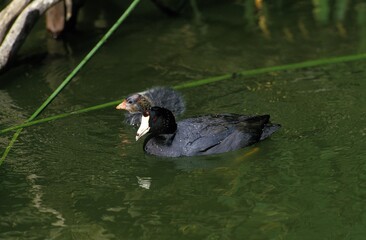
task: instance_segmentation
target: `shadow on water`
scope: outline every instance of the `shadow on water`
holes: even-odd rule
[[[365,67],[364,60],[331,65],[269,73],[247,77],[238,75],[228,80],[181,90],[188,106],[183,118],[203,114],[223,112],[259,114],[269,113],[273,122],[281,123],[283,128],[269,139],[245,149],[218,155],[174,159],[162,158],[146,155],[142,150],[142,143],[134,140],[136,130],[123,123],[123,114],[112,108],[82,114],[25,128],[0,170],[1,181],[0,194],[0,239],[7,239],[213,239],[271,239],[275,238],[304,239],[362,239],[365,234],[363,217],[365,210],[365,160],[364,140],[366,133]],[[190,0],[178,18],[170,18],[159,12],[152,2],[145,1],[51,105],[44,111],[44,117],[119,99],[127,94],[158,85],[174,86],[189,81],[256,68],[280,65],[308,60],[361,53],[365,51],[365,4],[361,1],[229,1],[198,1]],[[108,12],[118,16],[123,6],[116,4],[102,11],[86,5],[81,17],[77,38],[71,35],[65,42],[46,40],[43,25],[37,26],[20,53],[20,57],[29,59],[1,75],[0,104],[0,125],[2,129],[22,122],[47,98],[99,38],[104,31],[113,22]],[[0,146],[3,150],[11,139],[11,134],[0,135]],[[47,52],[47,57],[38,59],[27,58],[34,53]]]

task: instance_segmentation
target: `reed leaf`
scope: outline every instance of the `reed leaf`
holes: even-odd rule
[[[42,123],[47,122],[53,121],[58,119],[67,117],[78,114],[105,108],[113,106],[115,106],[123,100],[116,100],[118,101],[114,101],[86,108],[81,109],[74,111],[53,116],[44,118],[37,120],[26,122],[22,124],[14,126],[0,130],[0,134],[1,134],[16,130],[18,129],[27,127]]]
[[[323,65],[341,63],[360,60],[366,59],[366,54],[359,54],[355,55],[349,55],[340,57],[321,59],[291,64],[269,67],[250,70],[245,70],[237,72],[236,74],[242,76],[252,76],[272,72],[288,70],[293,70],[303,68],[314,67]],[[113,107],[123,100],[117,100],[102,104],[69,112],[33,121],[29,121],[22,124],[10,127],[0,130],[0,134],[6,133],[8,132],[46,122],[52,121],[58,119],[64,118],[69,116],[101,109],[113,106]],[[195,87],[229,79],[234,79],[232,74],[226,74],[220,76],[212,77],[199,80],[191,81],[178,85],[172,87],[175,89],[178,90]]]
[[[73,78],[84,66],[94,55],[107,40],[115,31],[133,10],[139,2],[141,0],[134,0],[131,4],[116,22],[95,46],[83,59],[76,67],[66,78],[59,86],[42,104],[26,121],[24,124],[28,124],[34,120],[59,94],[69,83]],[[12,139],[7,147],[4,152],[0,160],[0,166],[2,165],[14,143],[20,134],[23,128],[17,128],[17,132],[13,135]],[[85,112],[84,110],[79,112]],[[56,118],[58,117],[53,117]]]
[[[296,63],[276,66],[270,67],[261,68],[250,70],[243,70],[236,73],[237,75],[244,76],[252,76],[260,74],[279,71],[292,70],[304,68],[314,67],[324,65],[332,64],[341,63],[366,59],[366,54],[357,54],[355,55],[348,55],[339,57],[320,59],[307,61]],[[187,82],[173,87],[175,89],[181,89],[195,87],[215,82],[229,79],[233,77],[233,74],[227,74],[219,76],[207,78],[205,79]]]

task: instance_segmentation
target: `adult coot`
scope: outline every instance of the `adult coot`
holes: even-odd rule
[[[172,157],[202,155],[221,153],[231,151],[251,145],[260,141],[268,137],[280,128],[280,124],[273,124],[269,122],[270,115],[248,116],[236,114],[227,114],[209,115],[186,119],[176,123],[174,115],[167,109],[159,107],[154,107],[144,112],[141,121],[141,125],[136,134],[136,140],[148,133],[149,133],[144,142],[144,150],[148,153],[160,156]]]
[[[135,125],[139,126],[141,120],[142,112],[146,111],[152,106],[158,106],[163,107],[169,109],[176,115],[183,113],[185,109],[185,105],[182,96],[176,91],[170,88],[166,87],[156,87],[147,90],[143,92],[135,93],[130,95],[119,104],[115,109],[120,109],[127,110],[126,117],[126,122],[131,125]]]

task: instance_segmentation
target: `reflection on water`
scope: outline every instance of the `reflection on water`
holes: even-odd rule
[[[36,183],[36,179],[40,177],[34,174],[30,174],[27,178],[28,181],[31,187],[30,186],[30,191],[33,196],[33,205],[40,213],[51,214],[57,219],[56,221],[52,223],[53,226],[64,227],[65,225],[65,219],[63,218],[61,213],[54,209],[49,207],[43,206],[43,202],[42,197],[43,193],[42,192],[42,186],[37,184]]]
[[[188,106],[184,118],[196,115],[224,112],[262,114],[269,113],[273,122],[282,123],[282,129],[267,140],[246,149],[211,156],[171,159],[146,155],[142,149],[142,143],[134,140],[136,130],[123,123],[123,113],[111,108],[79,115],[25,129],[0,170],[0,239],[7,239],[278,239],[362,239],[366,234],[363,218],[366,209],[365,160],[364,139],[366,135],[365,67],[363,61],[280,72],[248,77],[236,76],[227,81],[181,90]],[[183,82],[241,70],[356,53],[365,50],[365,5],[359,1],[237,1],[230,3],[192,1],[191,10],[186,9],[179,18],[168,18],[147,2],[138,9],[77,77],[45,111],[44,115],[64,112],[121,98],[129,93],[143,90],[155,85],[175,85]],[[6,127],[26,119],[58,85],[85,53],[85,45],[92,45],[99,37],[97,31],[85,34],[82,42],[75,41],[72,37],[65,42],[48,42],[49,55],[41,64],[23,65],[0,76],[7,82],[0,89],[0,126]],[[110,23],[110,16],[95,10],[91,14]],[[6,147],[11,134],[0,136],[0,147]]]
[[[142,188],[146,189],[150,189],[150,188],[152,181],[151,177],[141,177],[135,176],[137,177],[138,185]]]

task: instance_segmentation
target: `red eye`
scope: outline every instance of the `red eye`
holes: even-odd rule
[[[157,118],[157,116],[154,116],[153,118],[153,122],[156,122]]]

